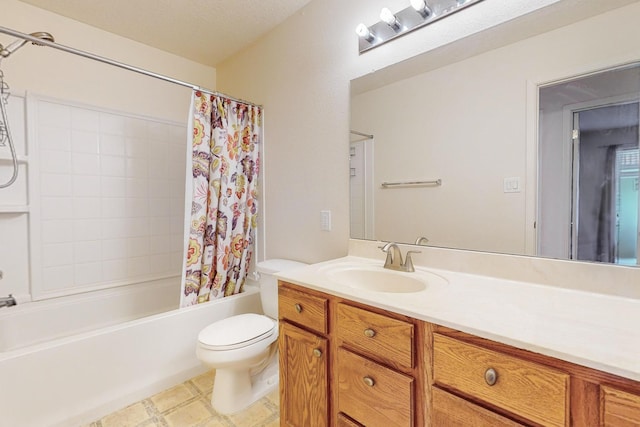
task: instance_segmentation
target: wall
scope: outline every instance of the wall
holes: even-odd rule
[[[78,103],[186,124],[189,113],[190,89],[144,76],[52,49],[28,44],[0,63],[6,82],[11,86],[12,94],[10,108],[14,119],[21,121],[23,112],[20,108],[25,91]],[[215,90],[216,73],[214,69],[112,34],[14,0],[0,0],[1,25],[22,32],[47,31],[53,34],[58,43],[106,57]],[[28,246],[29,236],[28,213],[0,213],[0,268],[4,273],[4,279],[0,283],[0,296],[12,293],[24,300],[30,298]],[[0,191],[0,203],[26,204],[26,166],[22,165],[22,176],[17,186]],[[26,129],[18,127],[13,132],[21,147],[21,154],[25,155],[24,145]],[[0,164],[0,179],[4,182],[11,164],[5,161]],[[7,45],[13,41],[12,37],[0,33],[0,43]],[[8,156],[8,150],[0,148],[0,156]]]
[[[487,0],[470,8],[467,13],[460,13],[361,55],[357,51],[357,39],[353,30],[359,22],[374,23],[381,8],[387,5],[392,11],[406,8],[406,1],[358,0],[343,2],[336,0],[316,0],[255,44],[217,67],[219,89],[264,104],[266,113],[265,140],[265,221],[267,257],[291,257],[310,263],[346,254],[349,233],[348,184],[348,148],[350,80],[399,62],[408,63],[413,56],[429,52],[420,62],[433,69],[518,40],[585,16],[598,2],[584,1],[585,8],[571,8],[573,2],[517,1],[504,2]],[[525,115],[523,104],[512,112],[519,117],[508,126],[509,135],[524,140]],[[495,72],[502,77],[508,71],[501,66],[481,73],[463,86],[474,91],[478,82]],[[333,231],[320,231],[320,212],[323,208],[333,211]],[[496,26],[523,14],[526,21],[504,26],[509,32],[501,32]],[[565,66],[581,62],[586,50],[578,47],[576,57],[567,59]],[[508,88],[518,91],[520,101],[525,97],[526,87]],[[543,66],[532,56],[524,66]],[[556,14],[551,6],[561,3],[568,6]],[[471,73],[462,73],[453,77],[460,81]],[[629,36],[622,30],[620,40]],[[541,16],[531,13],[540,9]],[[598,44],[589,47],[605,48]],[[563,42],[559,47],[571,46]]]

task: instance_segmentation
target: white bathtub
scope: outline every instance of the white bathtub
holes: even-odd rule
[[[124,308],[137,305],[145,298],[123,301],[122,297],[131,293],[105,292],[102,299],[88,296],[27,304],[0,310],[0,342],[4,350],[0,354],[0,426],[30,427],[63,426],[78,426],[86,424],[122,407],[179,383],[206,370],[195,357],[195,345],[198,332],[209,323],[236,314],[261,311],[258,289],[247,285],[243,294],[187,308],[173,310],[122,323],[134,311],[141,313],[146,309],[128,310]],[[177,306],[179,291],[174,282],[165,286],[175,288],[173,307]],[[87,330],[88,320],[100,329]],[[145,294],[142,288],[136,291]],[[53,340],[44,340],[55,335]]]

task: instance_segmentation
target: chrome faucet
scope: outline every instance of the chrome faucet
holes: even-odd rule
[[[425,237],[418,237],[415,242],[415,245],[426,245],[429,241],[429,239]]]
[[[379,248],[387,255],[385,262],[384,267],[385,268],[398,271],[409,272],[414,272],[415,270],[411,256],[412,253],[420,253],[420,251],[407,251],[405,260],[403,263],[401,250],[399,248],[396,243],[390,242]]]
[[[13,297],[10,293],[8,297],[0,297],[0,307],[7,307],[17,305],[17,303],[14,297]]]

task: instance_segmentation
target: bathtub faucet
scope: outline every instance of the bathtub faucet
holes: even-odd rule
[[[17,303],[14,297],[13,297],[10,293],[8,297],[0,297],[0,307],[7,307],[16,305]]]

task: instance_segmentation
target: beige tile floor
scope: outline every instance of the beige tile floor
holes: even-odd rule
[[[90,424],[86,427],[256,427],[279,427],[279,397],[277,389],[238,414],[227,416],[218,413],[210,406],[211,392],[215,373],[211,371],[127,407]]]

